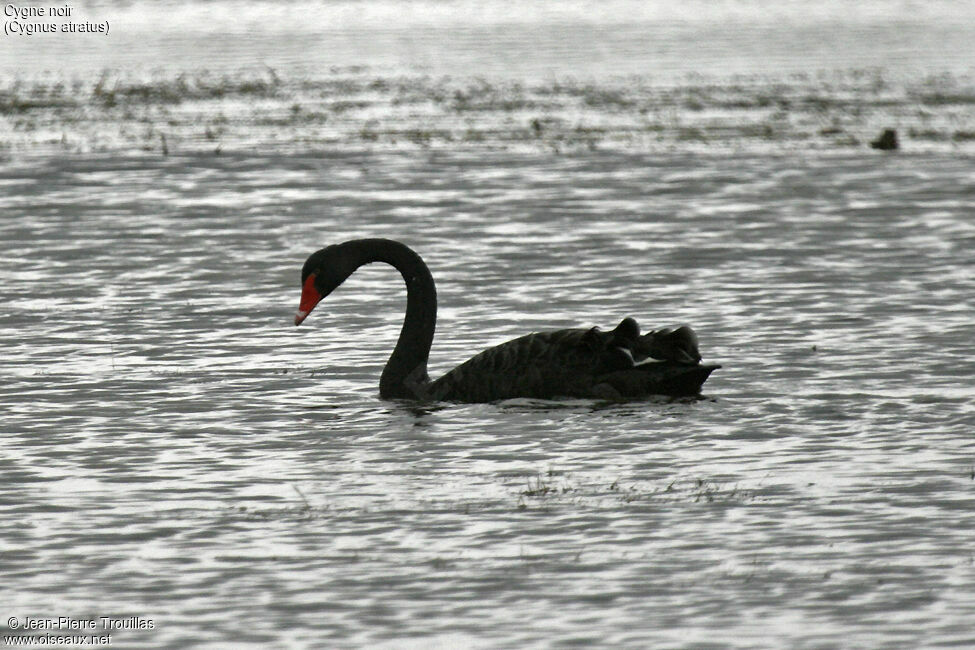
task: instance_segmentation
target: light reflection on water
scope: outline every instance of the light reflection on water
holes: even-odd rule
[[[579,77],[650,73],[663,80],[688,73],[769,73],[807,71],[812,60],[825,70],[855,65],[863,69],[888,66],[910,70],[929,68],[954,71],[971,69],[972,4],[955,0],[919,4],[907,1],[867,0],[855,3],[831,0],[816,3],[743,0],[736,2],[665,0],[649,3],[624,0],[603,3],[550,1],[516,4],[502,0],[456,1],[448,3],[374,0],[338,2],[212,0],[202,3],[138,0],[131,2],[88,2],[76,7],[75,20],[108,21],[112,28],[108,37],[44,35],[0,39],[0,74],[35,74],[57,69],[79,74],[95,69],[126,67],[161,68],[183,71],[203,66],[212,70],[234,70],[254,64],[313,74],[341,64],[398,69],[405,63],[426,70],[458,76],[542,78],[571,69]]]
[[[3,560],[8,616],[135,614],[158,618],[156,631],[120,633],[118,642],[159,647],[228,639],[284,645],[482,640],[493,645],[692,643],[885,646],[971,643],[974,425],[970,340],[973,288],[970,161],[947,156],[649,155],[590,152],[571,155],[403,150],[297,156],[87,157],[5,164],[0,231],[4,283],[0,322],[3,349]],[[706,399],[609,405],[584,402],[419,406],[378,401],[378,374],[398,332],[404,300],[400,278],[388,267],[362,268],[298,329],[290,325],[304,256],[320,246],[364,235],[402,238],[424,255],[440,285],[441,319],[431,361],[434,376],[486,346],[535,329],[614,323],[631,314],[646,328],[684,321],[698,329],[705,359],[725,364],[705,385]]]

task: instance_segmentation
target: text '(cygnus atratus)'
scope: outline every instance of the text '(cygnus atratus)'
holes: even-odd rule
[[[437,302],[435,284],[428,267],[417,253],[402,243],[386,239],[358,239],[327,247],[312,254],[306,261],[301,273],[302,295],[294,323],[299,326],[316,306],[361,266],[377,261],[392,265],[402,274],[407,286],[407,310],[399,338],[380,378],[380,396],[385,399],[434,400],[465,402],[486,402],[515,398],[549,399],[559,397],[614,399],[637,399],[654,395],[685,396],[696,395],[717,364],[702,364],[695,332],[686,325],[657,330],[641,335],[636,320],[627,317],[611,331],[601,331],[598,327],[532,333],[485,350],[432,382],[426,369],[436,326]]]

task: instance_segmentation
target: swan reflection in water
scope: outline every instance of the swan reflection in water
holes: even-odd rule
[[[637,322],[628,316],[612,330],[605,332],[596,327],[532,333],[485,350],[432,382],[426,369],[436,326],[437,300],[433,277],[421,257],[406,245],[389,239],[357,239],[323,248],[307,258],[301,273],[302,294],[294,325],[300,325],[319,302],[339,286],[361,266],[375,262],[389,263],[401,273],[407,286],[407,309],[400,336],[379,380],[381,398],[429,401],[486,402],[516,398],[549,399],[559,397],[592,398],[618,400],[645,398],[654,395],[683,396],[696,395],[717,364],[702,364],[695,332],[685,325],[657,330],[641,335]]]

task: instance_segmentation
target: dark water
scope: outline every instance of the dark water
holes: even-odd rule
[[[85,5],[119,23],[80,67],[62,56],[80,42],[0,39],[0,53],[35,54],[31,67],[5,56],[0,83],[0,611],[11,633],[32,620],[94,620],[115,647],[965,647],[974,644],[975,396],[971,350],[975,287],[975,165],[968,31],[967,4],[929,3],[909,18],[901,3],[860,3],[815,57],[787,47],[830,21],[829,10],[786,3],[773,18],[748,22],[764,3],[658,5],[618,29],[614,11],[634,4],[541,6],[537,13],[490,3],[473,21],[468,4],[332,3],[296,22],[294,3],[277,10],[249,3]],[[704,399],[617,404],[576,401],[424,406],[379,401],[378,377],[397,336],[405,303],[401,277],[389,267],[364,267],[295,329],[300,264],[318,247],[356,237],[400,238],[424,256],[438,283],[441,316],[430,365],[434,377],[488,346],[534,330],[614,324],[631,314],[646,328],[687,321],[698,331],[705,360],[724,364],[705,385]],[[899,129],[902,151],[879,153],[867,144],[885,126]],[[515,45],[534,24],[545,47],[532,59]],[[223,40],[194,39],[222,20],[237,25]],[[111,617],[153,628],[102,630],[100,617]],[[747,29],[716,31],[704,9]],[[644,48],[640,25],[665,35]],[[401,27],[376,28],[392,13],[404,16]],[[865,50],[880,67],[863,68]]]

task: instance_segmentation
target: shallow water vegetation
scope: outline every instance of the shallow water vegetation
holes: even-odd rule
[[[752,502],[759,497],[754,490],[744,489],[737,484],[727,485],[711,478],[677,478],[662,486],[644,488],[637,485],[621,486],[617,480],[611,487],[611,492],[615,492],[624,503],[646,502],[659,503],[705,503],[742,504]]]
[[[41,84],[26,88],[17,82],[10,87],[0,91],[0,114],[17,114],[42,109],[76,108],[79,101],[69,95],[62,84],[57,84],[51,87]]]
[[[158,74],[146,79],[134,79],[123,75],[114,76],[107,72],[103,73],[92,89],[91,95],[94,100],[108,107],[121,103],[148,103],[177,104],[185,101],[208,100],[217,100],[230,97],[273,97],[283,83],[274,71],[243,73],[236,75],[215,75],[203,70],[195,74],[181,73],[173,77]]]
[[[703,477],[677,477],[666,482],[646,485],[641,482],[631,482],[621,477],[611,481],[569,481],[567,477],[550,469],[545,475],[539,473],[526,479],[526,484],[518,494],[517,509],[524,510],[528,505],[526,498],[542,500],[559,499],[564,505],[569,503],[582,507],[600,507],[599,503],[608,496],[614,501],[629,504],[706,504],[742,505],[755,502],[761,498],[757,490],[744,488],[738,483],[729,484],[718,479]],[[568,502],[560,499],[567,495],[571,496]],[[561,475],[561,481],[553,480]]]
[[[241,505],[229,506],[224,509],[225,516],[234,519],[242,519],[250,521],[307,521],[317,519],[324,516],[334,516],[334,510],[330,505],[316,506],[311,504],[301,489],[293,483],[289,483],[290,487],[300,503],[296,504],[277,507],[271,506],[255,506]]]
[[[937,107],[948,105],[956,105],[967,106],[975,104],[975,78],[969,77],[962,77],[946,73],[931,75],[916,83],[909,86],[907,92],[908,96],[924,106]]]
[[[244,506],[236,506],[225,508],[224,517],[235,520],[254,521],[308,521],[318,519],[324,516],[334,516],[329,507],[311,507],[303,505],[299,506],[281,507],[276,508],[272,507],[261,508]]]
[[[531,477],[528,478],[526,489],[521,494],[525,496],[534,497],[543,497],[548,495],[563,494],[575,491],[574,488],[564,481],[560,486],[554,484],[551,480],[553,475],[550,469],[546,481],[540,474],[536,475],[533,483]]]
[[[549,151],[607,146],[639,150],[674,146],[768,148],[795,146],[822,149],[864,147],[866,139],[891,123],[913,136],[909,147],[970,147],[975,140],[975,81],[949,74],[907,82],[874,70],[821,75],[753,76],[690,75],[679,83],[656,84],[649,77],[608,77],[597,82],[565,79],[533,84],[477,78],[436,77],[420,74],[383,77],[368,69],[340,69],[316,79],[281,74],[271,69],[259,68],[219,74],[202,70],[171,74],[156,71],[143,77],[105,70],[86,78],[17,78],[0,85],[0,113],[19,117],[0,138],[14,148],[39,148],[54,139],[35,137],[40,132],[56,131],[59,141],[79,143],[76,147],[145,148],[131,133],[134,121],[165,122],[180,151],[212,150],[216,132],[199,128],[220,115],[226,120],[218,142],[227,151],[255,145],[282,148],[349,143],[373,143],[399,147],[531,147]]]
[[[510,112],[537,108],[537,104],[523,86],[518,82],[500,83],[492,83],[482,79],[476,79],[465,86],[453,90],[449,95],[449,109],[456,112],[479,111],[495,111]],[[441,95],[440,102],[444,99]]]

